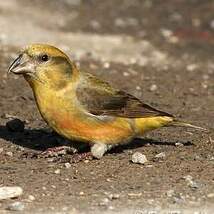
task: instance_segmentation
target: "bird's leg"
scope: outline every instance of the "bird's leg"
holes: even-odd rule
[[[48,157],[56,157],[62,155],[69,154],[73,154],[77,152],[77,149],[74,148],[69,146],[57,146],[59,147],[55,147],[49,148],[43,152],[42,151],[41,156]]]
[[[77,154],[72,155],[71,162],[77,163],[78,162],[85,160],[92,160],[93,158],[100,159],[105,153],[107,151],[112,148],[112,145],[107,145],[103,143],[96,143],[91,146],[91,150],[92,151],[88,152]]]
[[[93,156],[94,157],[98,159],[102,158],[102,157],[105,153],[106,152],[113,147],[111,146],[113,145],[109,145],[102,143],[95,143],[91,148],[91,152]]]

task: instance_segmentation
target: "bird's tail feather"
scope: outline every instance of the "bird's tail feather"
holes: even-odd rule
[[[170,122],[165,126],[183,127],[191,128],[204,131],[208,131],[207,129],[197,126],[196,126],[184,121],[179,121],[181,120],[174,119],[174,120]]]

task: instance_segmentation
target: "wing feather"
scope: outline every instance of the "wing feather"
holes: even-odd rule
[[[140,118],[158,116],[168,116],[173,117],[173,116],[165,112],[156,109],[144,103],[137,98],[123,91],[115,89],[105,82],[100,80],[96,77],[90,74],[85,73],[83,78],[81,82],[77,88],[77,96],[80,103],[86,110],[92,114],[102,116],[113,116],[131,118]]]

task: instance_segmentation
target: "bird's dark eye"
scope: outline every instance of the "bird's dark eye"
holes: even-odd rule
[[[47,62],[49,60],[49,56],[46,54],[44,54],[40,56],[41,61],[43,62]]]

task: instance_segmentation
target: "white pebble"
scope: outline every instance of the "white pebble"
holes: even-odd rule
[[[212,21],[211,19],[210,26],[213,30],[214,28],[214,18]]]
[[[164,152],[162,152],[156,155],[154,156],[157,158],[165,158],[166,156]]]
[[[140,86],[136,86],[136,90],[141,90],[141,87]]]
[[[146,156],[139,152],[135,152],[132,156],[131,160],[132,160],[133,163],[136,163],[143,164],[149,161],[147,160]]]
[[[13,157],[13,153],[11,152],[6,152],[6,155],[10,157]]]
[[[189,66],[188,64],[186,68],[187,70],[188,71],[193,71],[198,68],[198,65],[196,64],[189,64]]]
[[[110,202],[108,198],[106,198],[102,199],[102,201],[98,204],[101,206],[107,206],[109,203]]]
[[[186,176],[184,176],[183,179],[185,179],[189,187],[193,188],[191,189],[195,189],[199,188],[198,182],[197,184],[195,181],[194,181],[192,176],[188,175]]]
[[[157,86],[156,84],[152,84],[150,87],[150,91],[156,91],[158,87]]]
[[[108,197],[110,200],[118,199],[120,196],[119,194],[109,194]]]
[[[8,187],[4,186],[6,187],[0,187],[0,200],[6,199],[13,198],[17,197],[23,194],[23,190],[22,188],[17,186],[12,187]]]
[[[127,72],[123,72],[123,75],[126,77],[131,75]]]
[[[67,162],[68,163],[63,164],[65,165],[65,168],[70,168],[71,166],[71,164]]]
[[[61,170],[59,169],[57,169],[53,172],[56,174],[60,174],[61,172]]]
[[[141,197],[142,196],[142,192],[138,192],[140,193],[128,193],[128,196],[131,197]]]
[[[182,143],[177,142],[176,144],[175,142],[175,146],[179,147],[184,146]]]
[[[161,29],[161,33],[165,38],[169,38],[170,37],[174,34],[173,33],[171,30],[167,29]]]
[[[15,211],[23,211],[25,207],[23,203],[18,201],[16,202],[14,202],[7,207],[8,210]]]
[[[168,197],[172,197],[174,194],[175,193],[173,189],[171,189],[166,192],[166,193]]]
[[[214,198],[214,193],[211,193],[207,194],[207,197],[210,198]]]
[[[107,69],[110,67],[110,63],[108,62],[104,62],[103,66],[106,70]]]
[[[47,189],[44,185],[42,188],[43,190],[47,190]]]
[[[30,201],[34,201],[35,199],[36,198],[32,195],[29,195],[28,198]]]
[[[171,36],[168,41],[169,41],[169,43],[175,44],[179,42],[179,41],[178,37],[174,36]]]

